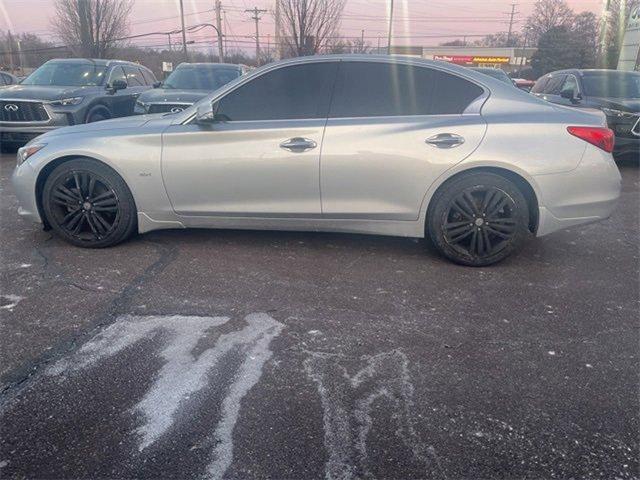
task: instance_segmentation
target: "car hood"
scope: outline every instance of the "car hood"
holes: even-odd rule
[[[597,103],[601,107],[608,108],[636,113],[640,113],[640,99],[624,99],[618,98],[596,97],[591,97],[590,99],[593,103]]]
[[[85,95],[91,91],[102,88],[94,86],[84,87],[54,86],[22,85],[12,85],[0,90],[0,100],[5,99],[43,100],[48,101]]]
[[[39,142],[54,137],[71,134],[80,134],[102,132],[112,130],[131,130],[141,128],[150,122],[157,123],[165,123],[169,125],[173,119],[165,114],[149,114],[147,115],[141,115],[118,118],[91,123],[65,127],[53,130],[37,137]]]
[[[140,95],[138,99],[140,102],[149,103],[179,102],[188,103],[194,103],[210,94],[210,92],[205,90],[193,90],[171,89],[158,88],[151,90],[149,90]]]

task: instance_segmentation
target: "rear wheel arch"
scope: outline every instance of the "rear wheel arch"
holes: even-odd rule
[[[535,234],[538,228],[539,220],[539,206],[538,197],[531,183],[520,174],[506,168],[489,166],[479,166],[460,171],[449,177],[444,181],[435,189],[430,197],[426,211],[425,226],[425,235],[430,211],[434,203],[433,200],[437,197],[437,193],[451,183],[463,176],[475,173],[492,173],[500,176],[514,183],[523,195],[527,203],[529,214],[529,229],[531,233]]]
[[[73,160],[86,160],[94,162],[103,166],[111,170],[116,175],[120,177],[129,190],[133,199],[136,210],[137,212],[137,207],[133,193],[126,180],[119,172],[107,163],[93,157],[77,155],[69,155],[54,159],[41,169],[38,175],[35,185],[35,193],[36,203],[39,215],[42,220],[45,230],[49,230],[51,227],[46,217],[43,206],[43,196],[44,186],[47,179],[58,166]]]

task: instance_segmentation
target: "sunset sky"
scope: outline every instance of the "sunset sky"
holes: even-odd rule
[[[506,31],[512,3],[517,3],[514,30],[520,30],[527,15],[531,13],[536,0],[395,0],[394,45],[435,45],[467,34],[470,41],[481,35]],[[228,49],[237,48],[251,52],[254,48],[254,23],[244,11],[255,6],[269,10],[260,23],[260,37],[264,44],[273,39],[274,28],[273,9],[274,0],[222,0],[226,20],[224,27]],[[57,41],[49,22],[54,13],[54,0],[0,0],[0,29],[16,32],[32,32],[52,41]],[[341,27],[341,34],[348,37],[360,37],[363,28],[366,41],[375,48],[379,39],[384,46],[387,28],[388,0],[347,0]],[[131,34],[168,31],[180,27],[178,0],[135,0],[131,18]],[[215,15],[213,8],[214,0],[184,0],[187,26],[205,22],[214,23]],[[574,11],[588,10],[598,14],[602,11],[603,0],[568,0]],[[213,38],[213,30],[205,29],[188,37],[199,43],[189,48],[210,48],[204,43]],[[168,40],[166,34],[138,39],[134,43],[143,46],[165,46]],[[171,40],[178,43],[179,39],[176,34]]]

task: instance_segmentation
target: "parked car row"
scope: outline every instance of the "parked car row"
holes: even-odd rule
[[[152,71],[137,63],[115,60],[73,59],[55,59],[45,63],[21,82],[0,89],[0,144],[4,150],[14,148],[41,134],[60,127],[88,123],[135,114],[181,111],[209,93],[244,73],[243,67],[227,64],[182,64],[163,82],[158,82]],[[6,74],[2,73],[0,79]]]

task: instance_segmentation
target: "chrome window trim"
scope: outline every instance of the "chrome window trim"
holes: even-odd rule
[[[640,116],[638,116],[638,118],[636,122],[633,127],[632,126],[631,133],[635,136],[636,136],[640,137]]]
[[[482,89],[483,93],[469,104],[461,114],[443,114],[452,116],[469,115],[479,115],[482,107],[491,94],[490,90],[483,84],[478,81],[432,63],[424,63],[425,59],[414,59],[410,57],[381,57],[373,56],[369,58],[341,56],[333,57],[328,56],[315,58],[311,57],[300,57],[287,61],[265,66],[252,72],[241,82],[235,83],[230,81],[229,88],[225,89],[210,99],[212,104],[249,82],[267,73],[286,67],[315,63],[338,62],[355,62],[378,63],[410,65],[437,70],[443,73],[456,76],[474,84]],[[352,119],[363,118],[384,118],[413,117],[432,117],[443,116],[440,114],[428,114],[430,115],[394,116],[347,117]],[[317,120],[322,118],[307,118],[305,119],[275,119],[235,121],[244,123],[253,122],[289,121],[312,120]],[[189,124],[195,120],[196,112],[192,112],[186,119],[177,123],[184,125]],[[323,117],[331,119],[339,117]],[[234,123],[233,120],[225,123]],[[244,78],[241,75],[238,79]]]

